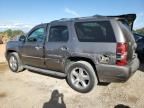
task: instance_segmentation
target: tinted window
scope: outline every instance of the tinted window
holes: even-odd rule
[[[78,40],[81,42],[113,42],[117,41],[115,39],[114,33],[112,29],[112,27],[109,21],[99,21],[95,22],[77,22],[75,25],[76,32],[78,37]]]
[[[55,27],[51,27],[50,29],[49,42],[67,42],[68,40],[68,28],[65,26],[53,26]]]
[[[44,28],[39,28],[35,30],[28,36],[28,37],[27,41],[30,42],[43,42],[44,40]]]

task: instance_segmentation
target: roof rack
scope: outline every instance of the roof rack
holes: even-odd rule
[[[98,17],[98,16],[87,16],[89,17],[82,17],[70,18],[60,18],[62,19],[51,21],[54,22],[67,21],[70,21],[83,19],[91,18]],[[99,18],[100,16],[99,14]],[[101,17],[102,17],[102,16],[101,15]]]
[[[122,14],[124,15],[110,16],[96,15],[85,17],[69,18],[60,18],[62,19],[51,21],[54,22],[67,21],[79,20],[83,19],[96,18],[110,18],[121,19],[125,19],[134,20],[136,18],[136,14]]]
[[[69,21],[73,19],[71,18],[60,18],[62,19],[52,21],[52,22],[56,22],[65,21]]]

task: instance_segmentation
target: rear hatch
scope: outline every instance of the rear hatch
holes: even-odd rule
[[[136,14],[124,14],[126,15],[112,16],[108,16],[106,17],[111,17],[117,19],[115,20],[119,21],[120,26],[125,37],[127,45],[128,45],[128,51],[127,56],[128,62],[132,62],[131,61],[135,56],[135,51],[137,46],[133,35],[132,33],[133,27],[134,22],[136,18]]]

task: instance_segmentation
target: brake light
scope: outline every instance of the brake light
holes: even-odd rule
[[[127,61],[128,63],[127,59],[127,55],[128,47],[127,43],[117,43],[116,54],[116,60],[117,58],[116,63],[117,65],[122,66],[127,65]]]

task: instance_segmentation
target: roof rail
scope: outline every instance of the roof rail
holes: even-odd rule
[[[95,15],[86,17],[82,17],[70,18],[60,18],[62,19],[51,21],[54,22],[67,21],[79,20],[83,19],[92,18],[111,18],[122,19],[135,20],[136,16],[136,14],[122,14],[124,15],[119,15],[115,16],[117,15],[113,16],[109,16],[99,15]]]

